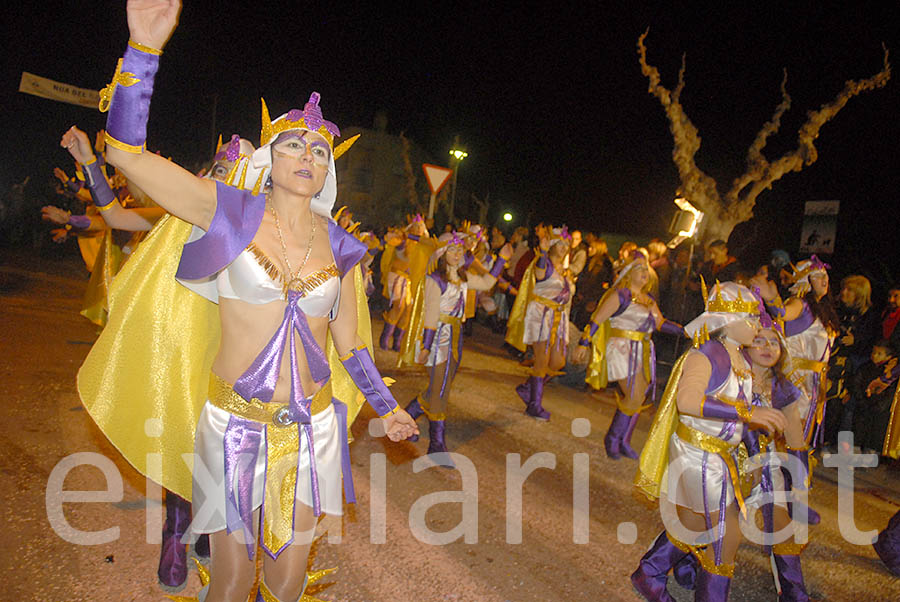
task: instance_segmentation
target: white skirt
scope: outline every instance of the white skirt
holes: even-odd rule
[[[637,342],[636,366],[632,366],[629,361],[631,350],[631,345],[634,341],[620,337],[610,337],[607,343],[606,352],[606,365],[608,381],[611,383],[626,379],[636,370],[643,370],[643,345],[651,343],[643,342]]]
[[[530,301],[527,306],[524,321],[523,343],[527,345],[543,341],[548,341],[551,337],[551,330],[553,326],[554,310],[536,301]],[[563,310],[557,329],[557,335],[562,337],[563,349],[568,345],[568,311]]]
[[[707,460],[705,501],[703,483],[703,456],[706,452],[686,442],[674,433],[670,441],[666,496],[669,501],[680,506],[686,507],[699,514],[705,514],[704,500],[710,513],[718,512],[722,493],[723,482],[726,483],[726,506],[734,501],[734,491],[728,470],[723,459],[713,453],[708,453]]]
[[[191,526],[193,533],[210,533],[226,529],[224,436],[231,414],[207,402],[202,411],[196,428],[192,500],[194,520]],[[341,450],[340,431],[333,405],[329,405],[326,409],[312,416],[313,438],[322,512],[340,516],[343,511]],[[297,477],[296,500],[308,506],[313,506],[308,445],[306,437],[301,433]],[[253,485],[252,505],[255,512],[262,504],[264,491],[266,461],[265,437],[258,448]]]

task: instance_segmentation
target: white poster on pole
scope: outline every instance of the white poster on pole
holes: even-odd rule
[[[99,91],[95,90],[80,88],[74,86],[38,76],[27,72],[22,72],[19,91],[25,93],[49,99],[94,109],[98,109],[99,101]]]
[[[807,201],[805,205],[804,217],[801,235],[801,241],[799,250],[801,254],[832,254],[834,250],[840,201]]]

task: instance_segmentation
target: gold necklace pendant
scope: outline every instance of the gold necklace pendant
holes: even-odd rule
[[[283,285],[284,297],[288,299],[288,291],[293,290],[300,293],[301,297],[305,295],[305,281],[299,276],[310,258],[316,231],[316,220],[311,210],[310,211],[311,226],[310,231],[310,236],[305,257],[295,273],[290,264],[287,251],[287,247],[280,224],[280,221],[276,210],[267,193],[267,199],[275,224],[277,233],[282,249],[282,258],[287,269],[287,275],[282,270],[280,273]],[[295,289],[294,283],[298,283]]]

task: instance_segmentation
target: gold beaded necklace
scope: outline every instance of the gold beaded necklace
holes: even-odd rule
[[[304,282],[300,275],[311,255],[312,248],[316,230],[316,221],[311,209],[310,211],[311,227],[309,240],[306,254],[298,269],[294,272],[289,261],[286,244],[278,215],[267,193],[267,201],[274,219],[277,233],[282,249],[282,255],[284,263],[287,269],[287,274],[282,273],[283,291],[286,298],[293,285],[297,282],[300,285],[296,288],[302,295],[305,291]]]

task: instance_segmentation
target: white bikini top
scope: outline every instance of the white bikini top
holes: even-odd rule
[[[282,272],[254,243],[250,243],[228,266],[213,276],[203,280],[178,280],[184,285],[213,302],[218,302],[218,298],[234,299],[253,304],[265,304],[285,299]],[[293,282],[291,288],[305,293],[297,302],[299,309],[309,317],[336,317],[340,294],[340,274],[334,262],[327,266]]]

